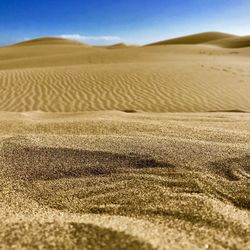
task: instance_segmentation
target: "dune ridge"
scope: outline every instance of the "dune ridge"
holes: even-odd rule
[[[116,43],[118,44],[109,45],[111,46],[106,46],[106,48],[113,49],[117,49],[118,47],[118,49],[122,48],[126,48],[130,46],[124,43]]]
[[[232,37],[218,40],[214,41],[210,41],[209,44],[216,45],[220,47],[227,48],[239,48],[250,47],[250,36],[243,36],[239,37]]]
[[[205,33],[200,33],[192,35],[185,36],[177,38],[171,39],[153,43],[146,45],[147,46],[167,45],[186,44],[199,44],[217,40],[220,40],[226,38],[232,38],[237,36],[230,34],[219,32],[203,32]]]
[[[43,38],[39,38],[25,41],[17,43],[11,46],[31,46],[48,45],[75,45],[90,46],[75,40],[68,39],[56,37],[41,37]]]
[[[0,88],[2,96],[0,103],[0,111],[16,111],[20,112],[36,110],[51,112],[77,112],[103,110],[123,110],[153,112],[196,112],[228,110],[240,110],[249,112],[250,108],[249,94],[250,88],[248,83],[250,79],[249,64],[247,48],[234,50],[202,45],[182,45],[135,47],[125,47],[113,49],[94,47],[86,47],[64,39],[46,39],[25,42],[25,46],[4,47],[0,49]],[[227,34],[208,33],[208,37],[218,38]],[[55,46],[54,42],[60,44]]]
[[[250,244],[250,125],[250,71],[250,48],[225,48],[219,45],[223,40],[215,40],[218,45],[206,43],[207,40],[225,37],[227,34],[210,33],[183,39],[190,44],[173,44],[169,46],[145,46],[139,47],[115,45],[113,49],[106,47],[85,46],[65,39],[49,38],[35,40],[14,46],[0,47],[0,249],[143,249],[147,250],[198,249],[223,249],[250,250]]]

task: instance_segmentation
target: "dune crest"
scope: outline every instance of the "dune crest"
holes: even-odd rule
[[[154,112],[199,112],[229,110],[235,110],[250,111],[250,101],[249,97],[250,87],[248,83],[250,79],[250,63],[248,59],[248,48],[234,50],[221,48],[217,46],[210,46],[206,43],[197,45],[197,43],[218,39],[224,37],[232,37],[232,35],[221,33],[209,32],[182,38],[178,38],[176,43],[190,43],[188,44],[177,44],[169,46],[158,46],[132,47],[121,44],[114,45],[112,50],[102,47],[87,47],[77,42],[60,38],[44,38],[28,41],[12,47],[0,47],[0,88],[1,92],[0,111],[21,112],[39,110],[49,112],[78,112],[104,110],[116,110]],[[229,38],[237,40],[241,38]]]
[[[235,35],[219,32],[205,32],[203,33],[195,34],[172,39],[162,41],[153,43],[146,45],[147,46],[166,45],[186,44],[199,44],[203,43],[220,39],[227,38],[236,37]]]
[[[216,45],[223,48],[239,48],[250,47],[250,36],[243,36],[239,37],[232,37],[218,40],[209,42],[209,44]]]
[[[250,48],[223,48],[224,44],[242,44],[242,39],[220,33],[205,33],[165,42],[168,46],[147,46],[137,47],[118,44],[108,47],[86,46],[77,42],[60,38],[41,38],[15,45],[0,48],[0,249],[130,249],[161,250],[184,249],[190,250],[211,249],[231,249],[250,250],[250,218],[250,114]],[[249,43],[246,37],[243,44]]]
[[[41,45],[39,46],[46,45],[76,45],[89,46],[85,44],[75,40],[65,39],[66,38],[52,37],[42,37],[44,38],[39,38],[25,41],[12,45],[13,46],[36,46]]]

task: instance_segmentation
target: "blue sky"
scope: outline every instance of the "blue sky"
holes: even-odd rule
[[[188,34],[197,33],[207,31],[220,31],[244,35],[250,35],[250,0],[87,0],[0,0],[0,45],[13,43],[27,39],[46,36],[59,36],[77,39],[92,44],[109,44],[119,42],[124,42],[132,44],[142,44]]]

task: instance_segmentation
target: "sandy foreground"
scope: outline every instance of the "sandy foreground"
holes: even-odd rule
[[[206,44],[155,46],[138,47],[121,44],[109,47],[93,47],[62,39],[42,39],[0,49],[0,249],[205,249],[250,249],[250,112],[250,48],[238,47],[248,45],[249,37],[242,38],[220,33],[206,33],[185,38],[187,43],[206,41]],[[183,42],[183,38],[176,41]]]
[[[1,171],[0,248],[7,249],[154,249],[250,249],[250,180],[250,125],[250,115],[242,113],[212,113],[180,114],[130,113],[111,111],[109,112],[90,112],[75,114],[58,114],[37,112],[15,113],[2,112],[0,121]]]

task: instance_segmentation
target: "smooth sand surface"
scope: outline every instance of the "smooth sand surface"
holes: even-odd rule
[[[75,40],[71,40],[62,38],[54,37],[42,37],[44,38],[39,38],[31,40],[24,41],[13,45],[11,45],[17,47],[24,46],[31,46],[48,45],[77,45],[89,47],[89,45],[87,45]]]
[[[157,42],[149,44],[147,46],[166,45],[186,44],[199,44],[208,42],[213,41],[224,39],[238,37],[236,36],[231,34],[219,32],[204,32],[206,33],[202,33],[191,35],[181,37],[167,40]]]
[[[1,165],[0,178],[1,185],[0,196],[1,207],[0,212],[0,248],[5,249],[87,249],[250,249],[250,243],[250,164],[250,115],[242,113],[226,113],[166,114],[144,113],[136,114],[115,111],[111,112],[89,112],[81,114],[58,114],[37,112],[19,113],[1,113],[0,126]]]
[[[0,249],[190,249],[250,249],[250,113],[250,47],[229,49],[215,44],[171,45],[137,47],[120,44],[110,47],[93,47],[67,40],[55,38],[41,38],[0,49]],[[221,34],[215,33],[212,38],[218,40]],[[211,39],[211,33],[206,34],[205,40]]]
[[[249,47],[250,45],[250,36],[243,36],[241,37],[231,37],[223,39],[212,41],[209,42],[209,44],[216,45],[220,47],[227,48],[238,48]]]
[[[210,45],[179,45],[136,47],[127,47],[123,45],[114,46],[115,49],[100,47],[88,47],[82,44],[60,38],[44,38],[25,42],[12,46],[0,48],[0,89],[1,93],[0,110],[17,112],[32,111],[63,112],[76,112],[106,110],[130,110],[152,112],[199,112],[227,110],[237,110],[250,111],[250,100],[249,96],[250,88],[250,48],[228,49]],[[217,34],[212,33],[213,39],[227,35],[222,33]],[[204,37],[211,37],[210,33]]]

